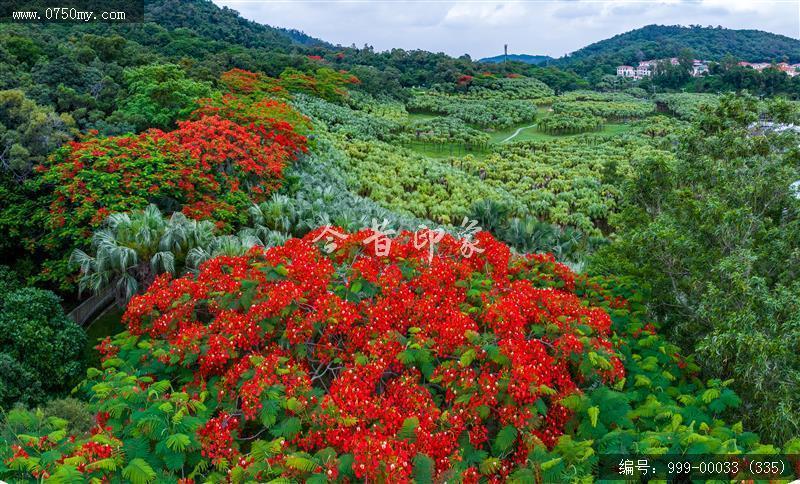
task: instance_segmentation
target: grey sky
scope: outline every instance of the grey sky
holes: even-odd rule
[[[466,53],[476,58],[502,53],[503,43],[509,43],[509,53],[543,54],[558,57],[596,41],[649,24],[693,24],[764,30],[796,38],[800,37],[800,0],[637,0],[539,0],[495,1],[311,0],[213,0],[217,5],[230,7],[238,11],[246,18],[270,25],[296,29],[335,44],[363,46],[366,42],[381,51],[395,47],[410,49],[418,48],[457,56]]]

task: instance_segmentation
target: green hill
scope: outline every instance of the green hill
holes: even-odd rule
[[[620,64],[632,64],[641,60],[676,56],[684,49],[691,49],[695,58],[710,60],[719,60],[729,54],[739,60],[752,61],[777,61],[800,62],[800,40],[767,32],[755,30],[737,30],[718,27],[648,25],[589,45],[552,62],[556,65],[573,68],[580,73],[588,73],[599,67],[605,70]]]
[[[507,57],[508,61],[519,62],[536,65],[547,63],[549,61],[553,60],[553,58],[549,56],[543,55],[515,54],[509,54]],[[478,62],[485,63],[502,63],[506,58],[503,54],[495,56],[480,59]]]
[[[156,23],[169,30],[184,28],[194,31],[201,36],[250,48],[271,48],[291,44],[334,48],[331,44],[309,36],[297,30],[273,27],[245,19],[234,10],[227,7],[220,8],[210,0],[148,0],[145,4],[147,21]]]

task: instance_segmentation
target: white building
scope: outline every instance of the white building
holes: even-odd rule
[[[701,76],[709,71],[708,65],[706,61],[694,59],[692,67],[692,76],[697,77]]]
[[[622,77],[631,78],[635,78],[636,71],[633,66],[622,65],[617,67],[617,76]]]
[[[788,76],[793,77],[800,74],[797,70],[797,65],[790,65],[787,63],[783,62],[774,66],[779,70],[785,72]]]
[[[674,66],[680,63],[677,57],[667,59],[656,59],[641,61],[635,68],[631,66],[623,65],[617,67],[617,76],[638,80],[647,77],[651,77],[655,72],[656,66],[661,62],[668,62]],[[693,62],[691,74],[696,77],[704,74],[708,72],[708,62],[703,60],[695,60]]]
[[[652,74],[656,64],[656,61],[641,61],[638,66],[636,70],[636,78],[640,79],[646,77],[650,77]]]

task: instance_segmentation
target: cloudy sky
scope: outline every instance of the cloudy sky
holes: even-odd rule
[[[379,51],[397,47],[408,49],[418,48],[458,56],[466,53],[476,58],[502,53],[503,44],[508,43],[510,53],[543,54],[558,57],[591,43],[647,24],[693,24],[764,30],[796,38],[800,37],[800,0],[518,0],[514,1],[388,0],[213,0],[216,4],[233,8],[249,19],[270,25],[296,29],[335,44],[363,46],[366,42]]]

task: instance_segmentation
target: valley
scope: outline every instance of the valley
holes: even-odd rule
[[[796,350],[800,341],[800,202],[794,188],[800,178],[800,134],[772,127],[800,125],[800,79],[771,66],[747,70],[731,60],[781,52],[796,58],[800,41],[765,32],[651,25],[588,46],[560,59],[540,57],[479,60],[417,50],[342,47],[292,29],[265,26],[205,0],[147,0],[145,22],[124,24],[0,24],[0,244],[0,480],[11,482],[239,482],[533,482],[606,482],[628,458],[662,463],[657,479],[671,479],[665,462],[700,458],[729,463],[764,455],[785,467],[717,473],[718,481],[789,481],[800,476],[800,363]],[[710,40],[701,53],[709,69],[695,73],[685,61],[640,77],[615,75],[617,65],[643,55],[691,58],[684,50],[697,39]],[[85,322],[69,315],[94,295],[104,302]]]

